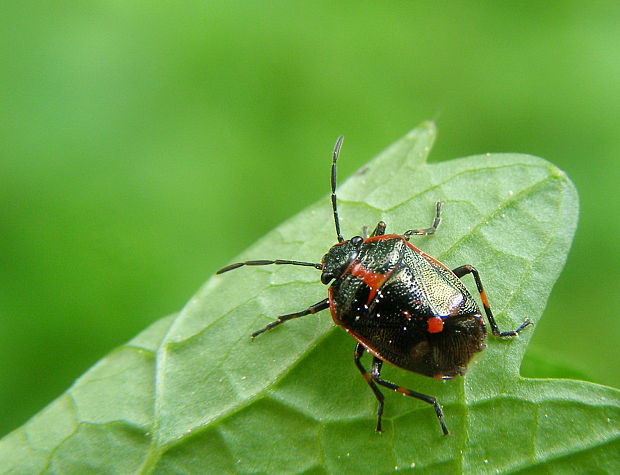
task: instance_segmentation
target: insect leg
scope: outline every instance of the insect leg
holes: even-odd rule
[[[386,226],[385,222],[381,221],[377,224],[377,225],[371,236],[371,237],[384,235],[385,234]]]
[[[434,234],[438,227],[441,221],[440,215],[442,206],[444,202],[438,201],[435,205],[436,212],[433,223],[430,228],[421,229],[409,230],[404,233],[404,236],[408,239],[412,235],[427,235]]]
[[[378,402],[376,432],[382,432],[382,427],[381,423],[384,405],[384,396],[374,382],[372,377],[363,366],[360,361],[366,349],[363,344],[357,343],[354,353],[354,360],[358,369],[372,390]],[[372,371],[375,371],[374,361]]]
[[[375,357],[373,361],[373,370],[371,376],[374,381],[379,384],[402,394],[411,397],[421,400],[433,406],[437,417],[444,435],[448,435],[449,432],[445,423],[443,412],[436,398],[401,387],[380,378],[381,364],[381,360]]]
[[[452,270],[457,277],[461,278],[466,275],[471,273],[474,277],[481,300],[488,320],[492,330],[493,335],[497,337],[504,337],[517,336],[519,332],[533,323],[527,318],[516,330],[501,332],[497,325],[489,304],[488,299],[483,288],[479,273],[476,268],[470,265],[465,265]]]
[[[264,327],[252,333],[250,337],[254,338],[260,334],[275,327],[276,326],[281,324],[288,320],[316,313],[325,309],[329,308],[329,303],[327,298],[326,298],[302,311],[277,317],[277,319],[273,321]]]

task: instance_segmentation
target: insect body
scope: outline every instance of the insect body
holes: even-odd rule
[[[247,265],[287,264],[313,267],[322,271],[321,282],[329,286],[327,298],[302,311],[281,316],[251,335],[254,337],[288,320],[330,309],[334,322],[342,327],[358,341],[353,355],[355,364],[372,390],[378,402],[376,431],[381,431],[384,397],[378,386],[382,386],[433,405],[444,435],[448,433],[441,407],[434,397],[406,389],[381,378],[381,369],[384,361],[406,370],[441,379],[449,379],[465,373],[468,364],[474,354],[484,349],[487,331],[478,305],[460,279],[467,274],[473,275],[492,333],[499,337],[515,336],[532,322],[526,320],[514,331],[500,332],[492,313],[477,270],[469,265],[450,269],[409,242],[411,235],[432,235],[440,225],[441,202],[436,203],[434,223],[429,228],[409,230],[401,234],[385,234],[386,224],[380,221],[370,236],[357,236],[345,241],[341,234],[336,199],[336,164],[343,138],[339,137],[333,152],[331,173],[332,207],[338,241],[323,257],[321,263],[284,260],[257,260],[232,264],[220,270],[219,274]],[[362,366],[361,359],[366,350],[374,356],[370,372]]]

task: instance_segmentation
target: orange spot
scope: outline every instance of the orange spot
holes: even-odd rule
[[[444,326],[443,321],[440,317],[432,317],[427,320],[427,331],[430,333],[438,333],[442,331]]]
[[[479,291],[480,297],[484,307],[489,307],[489,305],[487,297],[484,291],[485,290]]]
[[[406,310],[401,312],[402,314],[407,320],[411,320],[411,314],[407,311]]]
[[[397,387],[399,388],[396,388],[396,391],[402,394],[407,395],[409,394],[409,391],[406,389],[401,387]]]

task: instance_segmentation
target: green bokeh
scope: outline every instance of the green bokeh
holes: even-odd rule
[[[534,358],[599,383],[620,386],[618,345],[620,296],[617,244],[620,212],[617,185],[620,180],[620,6],[617,2],[556,2],[516,4],[453,2],[134,2],[23,2],[2,2],[0,10],[0,262],[0,435],[19,425],[58,394],[107,351],[132,337],[155,319],[177,310],[215,270],[275,225],[327,194],[329,151],[337,134],[347,135],[339,175],[345,177],[387,145],[424,119],[436,119],[440,136],[431,158],[437,160],[487,152],[523,152],[542,156],[565,170],[578,186],[581,202],[580,224],[570,258],[532,343]],[[344,234],[355,232],[362,223],[348,223],[344,216]],[[445,209],[445,219],[458,219]],[[313,229],[300,229],[300,239]]]

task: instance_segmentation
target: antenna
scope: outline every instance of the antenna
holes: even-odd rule
[[[286,260],[276,259],[278,260],[257,260],[234,263],[221,269],[216,272],[218,275],[238,268],[244,266],[259,266],[275,264],[278,265],[293,265],[302,266],[313,267],[319,270],[323,269],[322,268],[322,264],[318,263],[312,263],[300,261],[296,261]]]
[[[336,171],[336,165],[337,161],[343,141],[344,137],[343,136],[339,136],[334,147],[332,156],[331,179],[331,197],[333,212],[334,219],[338,242],[343,243],[344,239],[341,233],[339,220],[337,208],[336,185],[337,178]]]

